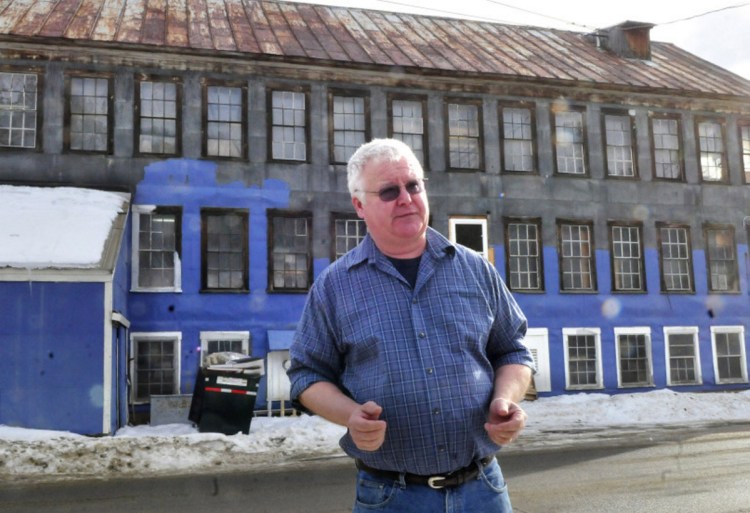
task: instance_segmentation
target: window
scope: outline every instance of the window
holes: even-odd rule
[[[180,244],[181,238],[181,212],[179,208],[133,205],[133,271],[132,282],[133,290],[142,291],[181,291],[181,282]]]
[[[618,354],[618,378],[620,387],[653,386],[653,375],[651,355],[651,337],[649,328],[614,328]]]
[[[659,179],[672,180],[683,180],[682,163],[682,153],[680,133],[680,122],[678,118],[660,117],[654,116],[651,120],[652,139],[653,149],[653,158],[655,169],[655,177]]]
[[[741,122],[739,126],[742,164],[742,168],[744,172],[744,184],[750,184],[750,120],[746,120]]]
[[[693,292],[693,282],[692,257],[689,232],[689,228],[682,226],[675,226],[662,223],[657,223],[659,237],[662,292]]]
[[[353,214],[340,214],[334,213],[331,218],[332,224],[332,250],[331,261],[334,261],[358,245],[365,236],[367,232],[365,222]]]
[[[38,139],[38,106],[39,82],[37,74],[26,73],[0,72],[0,147],[19,148],[36,148]]]
[[[132,333],[131,337],[133,352],[133,367],[130,372],[133,378],[132,389],[132,401],[136,403],[144,403],[149,402],[152,395],[167,395],[178,394],[180,390],[179,378],[180,374],[180,358],[181,332],[167,332],[165,333]]]
[[[488,259],[490,259],[488,240],[488,229],[486,217],[451,217],[449,220],[449,240],[454,243],[460,244],[472,249]]]
[[[240,291],[249,291],[248,220],[248,212],[244,210],[220,209],[202,209],[202,290],[206,291],[215,290],[225,291],[229,290]]]
[[[712,120],[697,121],[697,128],[699,151],[699,162],[703,180],[709,182],[723,182],[727,180],[726,164],[722,123]]]
[[[179,112],[181,104],[180,93],[180,87],[177,83],[170,81],[157,81],[143,80],[138,83],[136,104],[138,125],[136,130],[138,142],[137,146],[139,153],[144,154],[177,155],[180,151],[179,142],[180,117]]]
[[[369,111],[368,98],[362,95],[332,94],[330,101],[330,118],[329,122],[332,133],[330,139],[332,146],[331,150],[332,162],[345,164],[360,145],[369,140]]]
[[[667,367],[667,382],[668,386],[677,385],[694,385],[702,383],[699,349],[698,328],[681,328],[665,327],[664,332]]]
[[[426,102],[423,98],[419,97],[412,98],[408,97],[401,98],[389,97],[390,104],[391,126],[391,137],[402,141],[410,147],[423,167],[426,167],[426,150],[427,146],[426,135]]]
[[[642,229],[640,225],[629,225],[610,223],[609,227],[610,233],[610,246],[613,284],[612,285],[613,291],[622,292],[645,292],[645,272],[643,264]]]
[[[636,177],[636,172],[633,129],[632,117],[626,113],[610,113],[604,115],[604,128],[606,148],[606,162],[609,177]]]
[[[271,129],[271,147],[270,152],[272,160],[289,161],[308,161],[309,122],[308,107],[308,93],[303,90],[273,90],[270,95]]]
[[[239,159],[246,158],[246,88],[242,86],[220,85],[208,85],[204,86],[203,119],[204,127],[203,154],[209,157],[232,158]]]
[[[200,331],[201,353],[201,365],[205,364],[206,357],[211,354],[219,352],[232,352],[247,355],[251,355],[250,340],[250,333],[247,331]]]
[[[566,389],[573,390],[597,389],[602,388],[602,372],[600,332],[599,328],[582,329],[564,328],[563,333],[565,352],[566,382]]]
[[[737,257],[734,235],[734,228],[730,226],[725,227],[717,226],[705,226],[704,231],[704,236],[706,243],[706,254],[708,270],[708,287],[710,292],[739,292],[739,277]]]
[[[112,148],[110,114],[112,110],[110,98],[111,80],[105,77],[76,77],[68,78],[67,84],[68,90],[67,116],[68,122],[66,123],[67,135],[66,142],[70,150],[91,152],[110,153]]]
[[[555,129],[554,135],[557,169],[557,173],[564,174],[583,175],[587,174],[585,151],[585,129],[582,111],[565,111],[554,113]]]
[[[715,361],[714,362],[716,380],[717,384],[744,383],[748,381],[745,351],[744,332],[744,326],[728,327],[712,326],[711,330]]]
[[[510,288],[519,291],[544,291],[543,282],[541,246],[541,220],[506,220],[505,227],[506,236],[507,272]]]
[[[560,269],[560,290],[568,292],[592,292],[597,289],[593,237],[593,223],[589,222],[585,223],[559,220],[558,225],[558,230]]]
[[[306,292],[312,282],[312,232],[312,214],[305,212],[299,213],[269,210],[269,221],[269,291]]]
[[[483,154],[481,128],[482,124],[480,103],[456,103],[450,102],[446,104],[448,130],[447,134],[448,160],[448,168],[456,170],[479,170],[482,166],[482,152]]]
[[[536,168],[534,112],[532,108],[523,104],[517,105],[500,105],[500,118],[502,122],[502,131],[503,171],[535,172]]]

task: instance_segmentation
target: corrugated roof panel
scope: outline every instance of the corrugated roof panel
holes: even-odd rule
[[[303,4],[299,6],[299,12],[301,19],[315,36],[323,51],[325,52],[326,58],[338,61],[348,61],[349,58],[345,51],[330,31],[328,27],[320,16],[315,6],[311,5]]]
[[[345,64],[393,66],[437,72],[460,72],[616,86],[727,95],[750,96],[750,82],[668,43],[651,42],[651,61],[627,60],[599,47],[587,36],[576,32],[379,11],[265,0],[0,0],[0,35],[118,43],[119,47],[132,44],[169,49],[212,50],[308,60],[312,63],[333,61]]]

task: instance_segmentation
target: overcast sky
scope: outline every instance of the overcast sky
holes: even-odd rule
[[[678,46],[750,80],[750,1],[734,0],[628,0],[620,2],[604,2],[600,0],[570,0],[563,2],[559,0],[299,0],[312,3],[415,13],[447,17],[467,17],[492,22],[550,27],[585,32],[614,25],[626,20],[652,23],[657,26],[652,30],[652,40],[674,43]]]

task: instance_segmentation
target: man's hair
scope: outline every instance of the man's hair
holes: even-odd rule
[[[347,165],[347,183],[350,194],[364,202],[365,196],[362,183],[362,172],[368,164],[383,162],[396,162],[405,158],[410,169],[416,172],[418,176],[423,177],[423,170],[419,161],[409,146],[398,139],[374,139],[360,146],[350,158]]]

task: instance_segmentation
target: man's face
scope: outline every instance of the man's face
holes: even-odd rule
[[[356,198],[351,199],[359,217],[365,220],[370,234],[381,251],[390,256],[398,256],[414,247],[414,244],[423,244],[429,216],[429,207],[420,170],[410,170],[406,158],[396,162],[384,161],[376,161],[365,165],[362,174],[362,184],[366,197],[364,203]],[[387,201],[388,197],[377,193],[391,187],[398,187],[398,196],[393,200]],[[408,192],[407,187],[413,191],[416,184],[421,192],[413,194]]]

